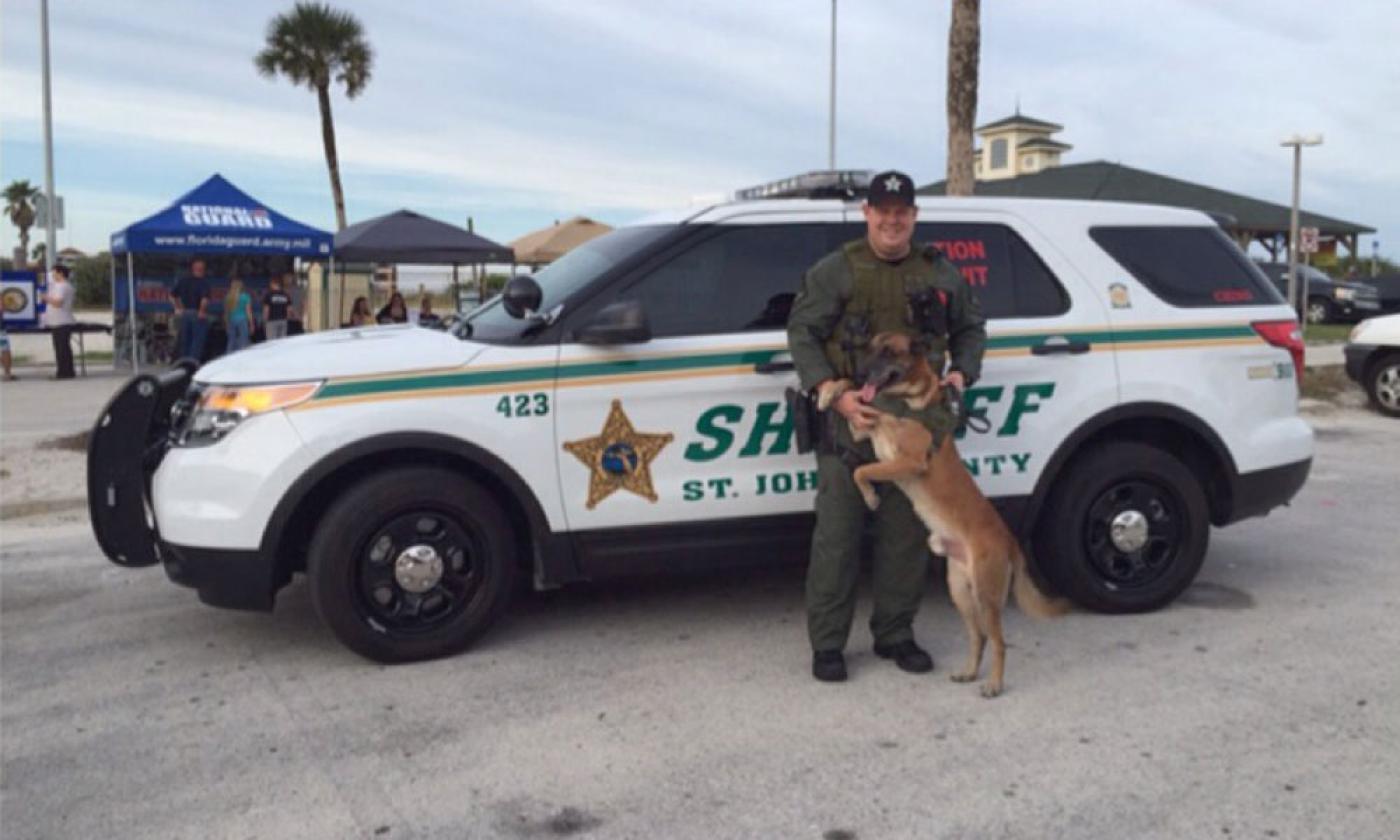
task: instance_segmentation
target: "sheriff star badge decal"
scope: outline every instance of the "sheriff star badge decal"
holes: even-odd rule
[[[674,437],[671,433],[653,434],[636,432],[618,400],[614,399],[602,432],[597,436],[564,443],[564,448],[591,470],[586,508],[590,510],[618,489],[625,489],[652,502],[657,502],[649,468],[651,462]]]

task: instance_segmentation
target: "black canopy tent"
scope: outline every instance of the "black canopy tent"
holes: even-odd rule
[[[454,299],[458,280],[458,265],[483,265],[489,262],[509,263],[514,260],[513,250],[469,231],[406,209],[402,209],[393,213],[359,222],[346,228],[335,235],[335,254],[342,267],[349,262],[371,263],[451,265],[453,270]]]

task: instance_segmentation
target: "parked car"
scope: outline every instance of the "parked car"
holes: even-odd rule
[[[1350,323],[1381,313],[1380,294],[1375,286],[1359,282],[1338,281],[1315,267],[1299,264],[1298,284],[1300,288],[1305,277],[1307,281],[1307,299],[1306,316],[1309,323]],[[1288,264],[1256,261],[1258,266],[1286,298],[1288,283]]]
[[[783,391],[798,385],[784,327],[805,269],[865,231],[858,201],[816,198],[739,201],[655,216],[589,241],[533,277],[521,276],[449,332],[394,326],[327,332],[257,346],[199,368],[138,376],[115,396],[93,429],[89,452],[89,503],[98,543],[112,561],[127,566],[163,564],[169,577],[217,606],[267,610],[292,575],[306,573],[314,607],[343,644],[374,660],[403,662],[464,649],[500,616],[520,577],[543,589],[604,576],[805,560],[817,487],[815,459],[798,453]],[[1147,611],[1168,604],[1191,583],[1205,558],[1211,528],[1265,514],[1293,499],[1310,471],[1314,434],[1296,409],[1304,346],[1294,313],[1238,247],[1202,212],[1127,203],[978,198],[922,199],[915,240],[946,255],[975,289],[989,322],[984,376],[963,393],[967,409],[990,422],[990,432],[962,437],[959,455],[1054,587],[1086,608],[1109,612]]]
[[[1400,418],[1400,313],[1363,320],[1353,329],[1344,350],[1346,371],[1349,377],[1360,384],[1366,391],[1374,407],[1383,414]]]
[[[1400,271],[1369,276],[1363,276],[1362,282],[1375,287],[1379,292],[1382,314],[1400,312]]]

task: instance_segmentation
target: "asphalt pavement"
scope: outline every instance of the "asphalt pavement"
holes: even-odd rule
[[[5,838],[177,837],[590,838],[1190,837],[1391,838],[1400,822],[1400,619],[1400,570],[1394,496],[1400,465],[1400,424],[1355,406],[1313,409],[1319,448],[1312,476],[1292,508],[1216,532],[1200,580],[1171,608],[1140,617],[1075,614],[1046,624],[1009,612],[1008,693],[993,701],[947,679],[963,650],[962,626],[941,585],[932,586],[915,630],[939,662],[932,676],[909,676],[870,654],[864,605],[850,646],[851,682],[827,686],[809,678],[799,569],[580,587],[521,598],[501,626],[465,655],[430,663],[384,668],[342,649],[316,620],[302,580],[284,590],[272,615],[207,608],[156,569],[123,571],[102,559],[85,524],[5,521],[0,574],[0,827]]]

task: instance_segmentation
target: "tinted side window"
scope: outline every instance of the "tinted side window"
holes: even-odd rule
[[[1125,269],[1161,299],[1175,306],[1193,307],[1272,304],[1282,300],[1273,286],[1217,227],[1144,227],[1097,227],[1090,230],[1090,237]]]
[[[986,318],[1041,317],[1059,315],[1068,310],[1068,299],[1059,282],[1028,245],[1012,229],[1000,224],[927,222],[916,225],[915,242],[937,246],[960,272],[978,299]]]
[[[828,223],[721,227],[719,232],[681,253],[625,289],[619,298],[641,300],[655,337],[729,333],[783,329],[805,270],[831,250]]]

